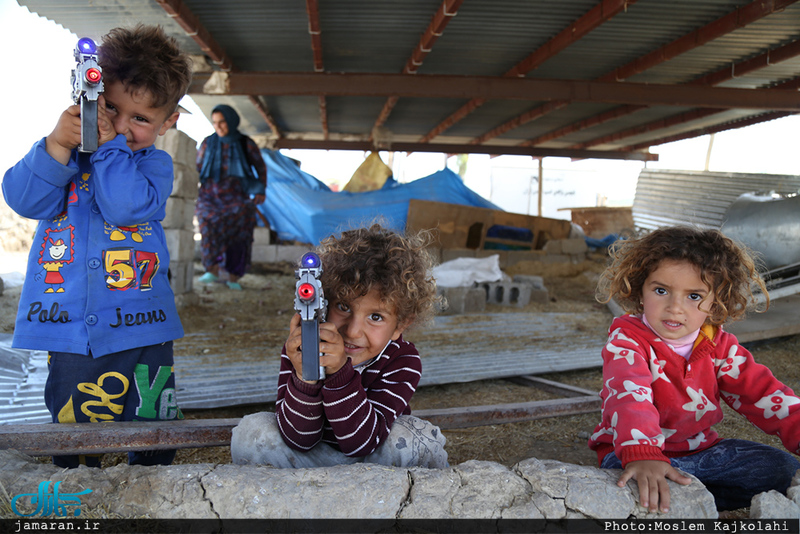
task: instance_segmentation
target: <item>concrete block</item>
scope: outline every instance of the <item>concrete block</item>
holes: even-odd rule
[[[509,265],[509,251],[503,250],[483,249],[485,250],[477,250],[475,256],[477,258],[486,258],[494,255],[498,255],[498,264],[501,269],[506,269]]]
[[[588,251],[588,247],[584,238],[574,238],[562,240],[562,251],[564,254],[577,255],[584,255]]]
[[[195,168],[177,164],[173,166],[174,172],[173,189],[171,195],[172,196],[188,199],[193,201],[197,199],[199,188],[199,174]]]
[[[174,129],[170,129],[164,135],[157,138],[155,143],[155,147],[170,154],[174,162],[194,166],[196,165],[197,149],[197,142],[192,138],[180,130]]]
[[[544,283],[543,277],[534,275],[514,275],[512,281],[516,283],[526,283],[532,286],[532,288],[539,289],[546,289]]]
[[[462,257],[468,257],[472,258],[476,257],[476,249],[460,248],[443,248],[441,252],[441,261],[442,263],[456,259]]]
[[[193,292],[193,286],[194,266],[192,261],[171,261],[169,266],[170,280],[170,285],[175,295]]]
[[[286,261],[294,264],[298,264],[303,254],[313,249],[313,247],[302,245],[276,245],[276,262]]]
[[[435,265],[442,263],[442,249],[438,247],[428,247],[426,250],[431,257],[434,264]]]
[[[193,226],[193,221],[195,202],[178,197],[168,197],[166,205],[166,214],[161,226],[166,229],[183,229],[190,230]]]
[[[262,246],[269,245],[271,241],[270,238],[270,229],[265,227],[257,226],[254,229],[254,241],[253,246]]]
[[[530,302],[537,303],[542,303],[542,304],[550,302],[549,293],[547,289],[542,289],[532,288],[530,295]]]
[[[437,289],[438,294],[442,295],[446,302],[446,307],[441,312],[442,315],[458,315],[466,313],[479,313],[485,311],[486,299],[486,292],[481,287],[445,287]]]
[[[255,263],[274,263],[278,261],[277,258],[278,247],[275,245],[263,245],[254,243],[252,250],[251,261]]]
[[[532,288],[529,284],[501,282],[487,283],[482,284],[487,296],[487,302],[493,304],[508,306],[523,307],[529,304]]]
[[[519,262],[528,261],[541,261],[546,254],[545,250],[532,250],[530,251],[508,251],[508,265],[512,266]]]
[[[175,229],[165,229],[164,231],[168,250],[169,250],[171,261],[175,262],[184,261],[193,261],[195,248],[194,235],[191,230]]]
[[[562,244],[562,240],[549,240],[544,245],[543,249],[548,255],[553,254],[557,255],[563,253]]]
[[[540,262],[549,264],[554,263],[573,263],[573,257],[569,255],[563,254],[547,254],[541,258]]]

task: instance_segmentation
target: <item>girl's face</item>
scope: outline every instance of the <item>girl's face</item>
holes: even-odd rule
[[[648,322],[663,340],[677,340],[694,332],[702,326],[709,315],[714,301],[709,287],[702,281],[699,269],[688,261],[663,260],[653,272],[646,279],[642,289],[642,299],[644,314]]]
[[[390,340],[397,340],[405,328],[399,322],[394,310],[383,301],[378,290],[373,289],[365,295],[357,298],[349,303],[333,302],[328,309],[327,320],[335,324],[344,341],[345,354],[351,358],[353,366],[366,361],[380,354]]]

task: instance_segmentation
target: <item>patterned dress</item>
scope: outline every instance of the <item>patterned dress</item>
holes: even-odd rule
[[[207,270],[214,265],[223,264],[227,272],[242,277],[250,266],[254,228],[256,224],[256,207],[252,200],[245,194],[239,177],[227,177],[228,165],[227,157],[222,158],[222,176],[219,181],[207,180],[201,185],[195,211],[201,232],[201,251],[203,267]],[[267,169],[256,143],[248,138],[246,155],[249,162],[256,169],[260,181],[266,184]],[[199,171],[206,153],[207,139],[202,143],[197,155],[197,166]]]

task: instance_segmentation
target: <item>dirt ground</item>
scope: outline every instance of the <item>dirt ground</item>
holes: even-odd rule
[[[222,353],[234,346],[239,351],[252,351],[253,355],[278,352],[288,332],[294,282],[293,266],[286,264],[271,264],[256,267],[240,281],[245,291],[231,291],[224,284],[202,285],[196,279],[202,273],[197,266],[195,282],[196,304],[182,308],[180,313],[186,333],[205,333],[201,347],[187,338],[175,342],[175,353],[181,355],[203,350]],[[495,461],[509,466],[525,458],[553,459],[583,465],[596,465],[596,457],[585,443],[598,421],[598,412],[523,422],[444,431],[451,465],[474,459]],[[533,274],[542,276],[551,298],[547,304],[531,304],[522,309],[488,305],[487,312],[511,313],[526,312],[576,312],[596,314],[598,319],[593,327],[601,339],[605,338],[605,329],[612,319],[611,313],[593,299],[595,281],[605,262],[604,256],[596,256],[576,265],[523,262],[507,270],[507,274]],[[436,408],[505,403],[555,398],[535,388],[515,384],[507,380],[484,381],[419,388],[412,400],[412,409]],[[757,361],[768,365],[776,375],[796,391],[800,390],[800,368],[795,364],[800,349],[800,335],[748,345]],[[725,405],[726,419],[716,428],[722,436],[754,440],[781,447],[778,439],[764,434]],[[547,379],[599,391],[602,384],[601,372],[598,368],[544,375]],[[179,450],[176,463],[230,463],[229,447]],[[185,410],[187,418],[239,417],[253,412],[274,409],[272,404],[202,410]],[[0,331],[11,333],[19,295],[19,287],[5,290],[0,300]],[[411,341],[426,334],[424,329],[409,331],[405,337]],[[106,458],[105,466],[124,460],[121,456]]]

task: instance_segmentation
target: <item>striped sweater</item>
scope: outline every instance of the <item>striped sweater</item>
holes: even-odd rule
[[[284,347],[282,351],[276,406],[278,424],[285,443],[294,450],[308,451],[322,441],[340,450],[347,456],[359,457],[368,455],[381,446],[397,416],[411,413],[409,402],[421,377],[421,360],[414,345],[401,337],[396,341],[391,341],[380,355],[356,371],[349,360],[340,370],[315,384],[309,384],[298,379]]]

